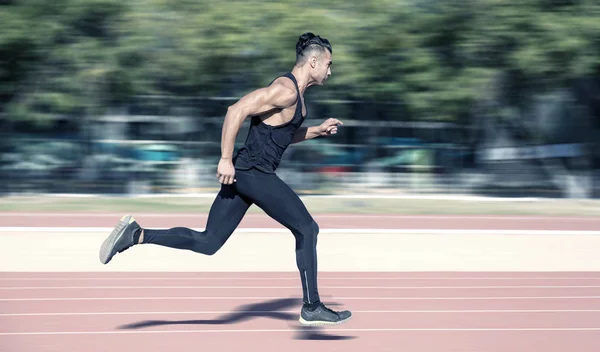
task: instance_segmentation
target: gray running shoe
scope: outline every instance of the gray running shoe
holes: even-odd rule
[[[102,244],[99,253],[99,258],[101,263],[106,264],[110,261],[115,254],[122,252],[134,245],[134,236],[141,228],[131,215],[125,215],[121,219],[110,234]]]
[[[346,310],[347,311],[334,311],[328,308],[322,303],[314,310],[310,310],[306,307],[302,307],[300,316],[299,321],[302,325],[311,326],[336,325],[341,324],[347,321],[351,318],[351,312]]]

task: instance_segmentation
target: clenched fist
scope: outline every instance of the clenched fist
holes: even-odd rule
[[[334,118],[330,118],[326,120],[319,126],[320,128],[320,132],[321,136],[336,134],[338,126],[343,125],[343,123],[339,120]]]

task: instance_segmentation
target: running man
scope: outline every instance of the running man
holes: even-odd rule
[[[288,145],[313,138],[335,134],[341,122],[333,118],[328,119],[318,126],[300,127],[307,116],[303,96],[307,88],[314,85],[323,85],[331,74],[332,48],[328,40],[308,32],[299,37],[296,47],[296,62],[292,71],[276,78],[269,86],[258,89],[246,95],[228,108],[222,129],[221,158],[218,164],[216,176],[221,184],[221,188],[210,209],[205,231],[199,232],[183,226],[163,230],[141,228],[131,215],[124,216],[101,246],[99,257],[103,264],[109,263],[113,256],[137,244],[154,244],[173,248],[190,250],[207,255],[213,255],[222,247],[239,224],[250,206],[254,204],[279,223],[290,230],[295,237],[295,253],[302,286],[303,300],[299,320],[302,325],[330,325],[344,323],[352,316],[350,311],[332,311],[321,302],[317,286],[317,256],[316,247],[319,228],[296,193],[274,173]],[[235,140],[242,124],[247,117],[251,117],[250,128],[244,146],[233,156]]]

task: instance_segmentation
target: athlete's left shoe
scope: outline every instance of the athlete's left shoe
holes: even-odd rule
[[[302,325],[311,326],[338,325],[343,323],[347,321],[351,318],[351,312],[346,310],[344,311],[335,311],[328,308],[321,302],[314,310],[312,310],[305,306],[302,307],[300,316],[299,321]]]
[[[138,231],[141,231],[141,228],[132,216],[127,215],[122,217],[109,236],[103,242],[99,252],[99,258],[101,263],[106,264],[112,259],[115,254],[122,252],[129,248],[135,244],[134,237]]]

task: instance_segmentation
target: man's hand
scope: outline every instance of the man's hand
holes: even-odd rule
[[[319,131],[321,136],[331,135],[337,133],[337,127],[341,125],[343,125],[343,123],[337,119],[333,118],[330,118],[326,120],[319,126]]]
[[[234,177],[235,175],[235,169],[232,162],[231,158],[221,158],[218,165],[217,171],[217,175],[216,175],[219,180],[220,184],[231,184],[236,181]]]

